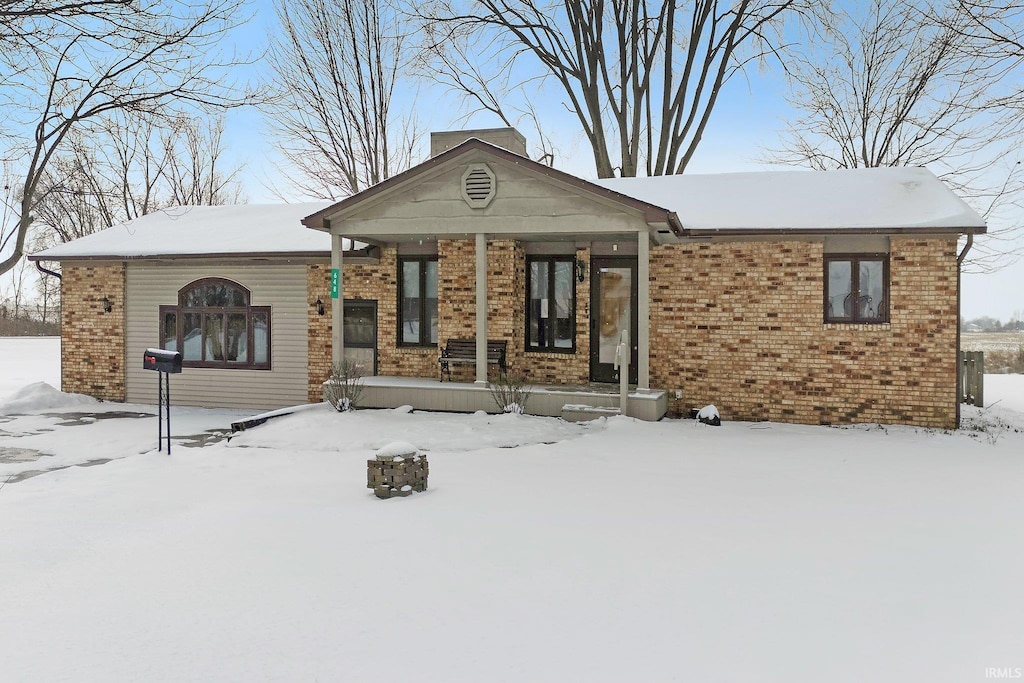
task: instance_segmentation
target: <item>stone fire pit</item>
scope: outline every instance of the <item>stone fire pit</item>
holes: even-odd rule
[[[406,442],[393,442],[375,452],[375,458],[367,461],[367,488],[373,489],[376,496],[383,499],[407,496],[414,492],[426,491],[429,466],[426,456],[420,453],[416,447]]]

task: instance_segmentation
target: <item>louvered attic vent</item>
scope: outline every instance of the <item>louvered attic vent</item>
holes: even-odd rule
[[[475,208],[484,208],[494,199],[496,188],[496,177],[487,164],[480,164],[473,164],[468,167],[462,178],[462,195],[469,206]]]

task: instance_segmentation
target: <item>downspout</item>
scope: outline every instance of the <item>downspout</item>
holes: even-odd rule
[[[37,269],[44,274],[56,277],[58,280],[62,280],[62,275],[59,273],[48,269],[42,266],[40,261],[34,261],[35,265]]]
[[[961,344],[961,282],[962,264],[973,243],[973,233],[968,233],[965,246],[957,258],[957,306],[956,339],[956,403],[955,428],[960,429],[962,390]]]
[[[39,261],[35,261],[34,263],[38,271],[46,275],[56,277],[59,282],[62,282],[62,274],[48,269],[42,266]],[[63,294],[63,289],[61,285],[60,294]]]

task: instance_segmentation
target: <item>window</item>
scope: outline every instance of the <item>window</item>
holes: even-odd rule
[[[824,317],[826,322],[871,323],[889,322],[889,259],[887,254],[858,254],[854,255],[827,255],[824,262],[825,268],[825,308]]]
[[[209,278],[193,282],[178,292],[178,306],[160,306],[160,344],[163,349],[182,352],[184,367],[199,367],[253,369],[270,369],[270,307],[251,306],[249,290],[229,280]]]
[[[419,258],[400,258],[398,265],[399,271],[398,340],[399,345],[416,346],[425,346],[436,345],[438,340],[438,263],[436,257],[423,257]]]
[[[527,315],[526,346],[528,351],[552,351],[573,352],[575,348],[575,300],[574,257],[527,257]]]

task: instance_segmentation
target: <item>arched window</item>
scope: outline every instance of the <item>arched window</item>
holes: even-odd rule
[[[219,278],[206,278],[191,283],[179,291],[177,306],[160,306],[161,334],[161,348],[182,352],[184,367],[270,369],[270,307],[250,306],[250,291],[236,282]]]

